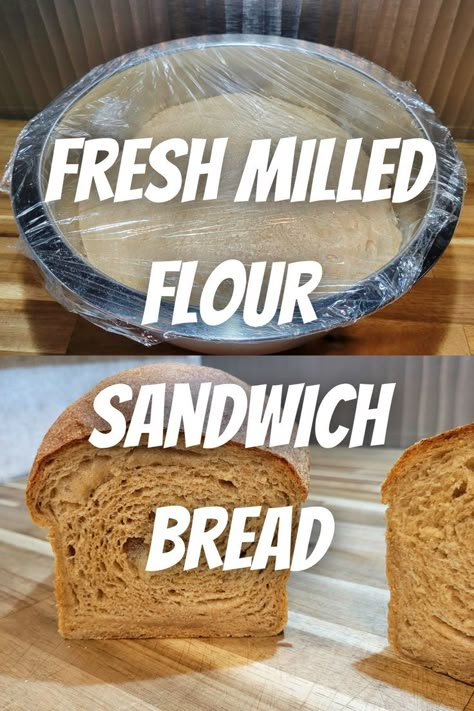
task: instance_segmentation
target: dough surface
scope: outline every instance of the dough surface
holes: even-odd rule
[[[135,137],[153,137],[153,145],[170,138],[208,138],[229,137],[217,200],[180,203],[180,195],[168,203],[154,204],[146,199],[114,204],[112,200],[99,202],[96,196],[80,204],[79,223],[83,246],[87,257],[94,266],[120,282],[145,292],[147,288],[151,262],[162,260],[199,260],[199,272],[192,299],[197,303],[200,288],[213,268],[226,259],[237,259],[247,264],[256,261],[282,261],[317,260],[323,265],[323,279],[317,291],[340,291],[380,268],[397,254],[402,238],[390,200],[370,203],[301,202],[233,203],[234,198],[252,140],[271,137],[274,141],[287,136],[298,136],[297,147],[303,139],[338,138],[330,176],[331,187],[336,187],[345,140],[352,137],[322,113],[277,99],[242,93],[216,96],[166,108],[145,124]],[[366,153],[360,153],[355,185],[363,186],[368,160]],[[146,186],[151,180],[158,185],[157,175],[149,167],[145,176],[135,176],[133,187]],[[186,158],[175,160],[185,175]],[[114,187],[114,177],[108,176]]]

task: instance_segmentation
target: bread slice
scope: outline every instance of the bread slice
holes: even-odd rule
[[[251,636],[275,635],[282,630],[287,620],[286,571],[275,571],[272,564],[262,571],[209,569],[201,560],[198,569],[183,571],[182,563],[166,571],[151,573],[145,571],[156,507],[181,504],[190,510],[207,505],[224,506],[230,512],[237,506],[263,505],[262,515],[253,528],[259,531],[266,507],[294,505],[294,525],[300,504],[307,496],[309,463],[306,451],[289,447],[244,449],[243,432],[237,433],[235,440],[217,449],[185,448],[183,441],[168,449],[146,447],[97,449],[87,442],[93,427],[104,429],[104,422],[95,414],[92,404],[97,391],[116,382],[129,383],[136,397],[141,384],[190,382],[194,397],[201,382],[245,384],[218,370],[181,364],[161,363],[126,371],[106,380],[67,409],[51,427],[39,449],[28,481],[27,502],[34,520],[41,526],[47,526],[55,557],[55,584],[60,633],[67,638],[97,638]],[[124,403],[120,408],[129,421],[134,403]],[[227,539],[227,529],[217,543],[222,555]],[[246,555],[253,553],[254,543],[247,548]]]
[[[405,452],[390,471],[382,489],[384,503],[388,504],[387,519],[387,573],[391,596],[389,607],[389,639],[393,646],[401,653],[428,667],[468,683],[474,684],[474,423],[419,442]]]

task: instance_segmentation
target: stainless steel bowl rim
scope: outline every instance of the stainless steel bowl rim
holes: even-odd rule
[[[64,91],[27,125],[18,138],[12,170],[11,190],[15,219],[32,255],[42,269],[48,289],[70,309],[107,328],[120,331],[137,340],[151,344],[168,339],[183,338],[189,341],[224,344],[267,343],[291,339],[295,341],[351,323],[381,308],[403,295],[439,258],[451,239],[461,207],[465,186],[465,174],[453,140],[449,132],[411,86],[397,79],[386,70],[350,52],[300,40],[258,35],[211,35],[175,40],[141,49],[114,59],[92,70]],[[116,281],[97,270],[65,241],[41,193],[40,174],[45,149],[58,123],[75,102],[104,80],[152,58],[182,51],[240,45],[302,52],[336,63],[361,74],[369,81],[375,83],[408,111],[421,134],[444,149],[443,160],[438,159],[431,202],[417,233],[401,252],[382,268],[343,291],[321,296],[314,301],[317,320],[304,324],[298,315],[291,324],[277,325],[278,315],[265,327],[253,328],[245,324],[242,313],[238,312],[222,326],[209,327],[200,320],[197,307],[190,309],[196,311],[198,320],[195,324],[172,325],[173,303],[162,303],[159,323],[152,327],[141,327],[146,295]],[[443,223],[439,225],[439,215],[444,215]],[[454,163],[458,168],[455,172],[450,168]],[[65,261],[68,269],[61,268]]]

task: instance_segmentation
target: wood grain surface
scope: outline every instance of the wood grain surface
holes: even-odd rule
[[[311,343],[289,352],[295,354],[372,355],[438,355],[474,354],[474,193],[471,188],[474,181],[474,143],[460,142],[458,146],[466,164],[470,185],[460,220],[451,244],[434,269],[407,294],[395,303],[349,327],[336,329],[325,335],[316,337]],[[78,316],[65,311],[44,289],[41,276],[35,265],[22,254],[7,194],[0,194],[0,353],[27,353],[92,355],[105,354],[176,354],[184,352],[170,342],[149,349],[124,337],[106,332]],[[7,161],[23,122],[2,120],[0,124],[0,167]]]
[[[57,633],[52,586],[53,558],[43,531],[32,523],[24,503],[24,481],[16,482],[0,487],[1,528],[0,533],[1,578],[0,597],[0,709],[70,710],[111,709],[161,709],[165,711],[258,709],[276,711],[303,709],[322,711],[425,711],[451,709],[474,711],[474,687],[433,672],[395,655],[387,646],[386,629],[387,593],[385,579],[384,509],[379,502],[379,486],[398,454],[397,450],[373,449],[314,451],[310,503],[328,505],[336,519],[336,536],[329,553],[314,569],[291,575],[289,585],[289,623],[284,633],[273,639],[245,639],[65,641]]]

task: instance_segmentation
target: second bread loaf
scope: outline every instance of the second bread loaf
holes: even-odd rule
[[[387,572],[391,595],[389,610],[389,635],[391,643],[398,651],[428,667],[474,685],[474,423],[417,443],[406,451],[392,469],[383,487],[383,501],[389,506],[387,514]]]

